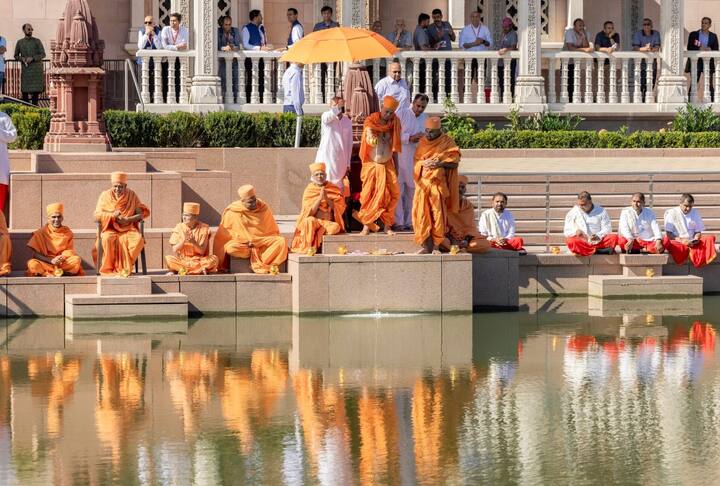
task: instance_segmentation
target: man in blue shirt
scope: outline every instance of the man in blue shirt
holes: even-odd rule
[[[635,33],[632,40],[632,46],[634,51],[651,53],[660,51],[661,41],[660,32],[653,30],[652,21],[648,18],[644,18],[642,30]],[[647,66],[646,61],[642,61],[641,68],[641,89],[644,101],[647,89],[654,90],[657,74],[657,65],[654,59],[652,65],[653,74],[652,81],[652,86],[646,87],[646,74]]]
[[[433,21],[428,28],[427,32],[430,42],[431,47],[440,51],[452,51],[452,44],[456,38],[455,32],[449,22],[443,21],[443,15],[441,9],[434,9],[431,13]],[[445,61],[445,91],[449,94],[452,80],[451,77],[451,63],[449,59]],[[438,93],[441,88],[439,86],[439,72],[440,68],[437,60],[433,60],[433,84],[438,86]]]
[[[313,32],[327,29],[332,28],[339,27],[339,23],[332,20],[333,12],[332,7],[328,6],[324,6],[321,10],[322,21],[317,23],[313,28]]]
[[[0,94],[2,94],[4,85],[5,68],[5,64],[4,55],[6,51],[7,46],[6,39],[0,35]]]
[[[232,52],[240,49],[240,36],[237,28],[232,26],[232,19],[229,15],[221,18],[218,30],[218,50],[224,52]],[[226,85],[225,73],[226,69],[226,58],[220,58],[218,65],[221,82],[223,96],[224,96]],[[237,59],[232,59],[232,71],[233,93],[237,90],[238,77],[237,68]]]

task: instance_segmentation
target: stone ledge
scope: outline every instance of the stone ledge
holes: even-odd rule
[[[161,304],[184,303],[188,303],[188,297],[181,293],[166,293],[164,294],[132,295],[107,295],[85,294],[69,294],[65,295],[65,304],[84,306],[82,305],[98,305],[135,304]]]
[[[588,280],[588,295],[602,298],[613,297],[627,297],[636,296],[641,297],[662,295],[667,296],[701,296],[703,292],[703,278],[693,276],[664,276],[652,277],[601,275],[589,275]]]
[[[619,261],[622,266],[660,266],[668,263],[669,254],[621,254],[619,257]]]

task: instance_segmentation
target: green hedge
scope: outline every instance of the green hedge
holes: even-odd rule
[[[181,112],[176,112],[165,115],[109,110],[104,112],[104,118],[113,147],[290,147],[294,146],[296,119],[295,114],[275,114],[263,113],[253,114],[233,112],[215,112],[204,115]],[[301,145],[305,147],[318,146],[320,137],[320,126],[319,117],[303,117]]]
[[[36,108],[18,104],[10,103],[2,103],[0,106],[0,111],[7,113],[11,118],[18,132],[18,137],[16,141],[9,145],[9,149],[26,149],[35,150],[42,149],[45,136],[50,126],[50,110],[43,108]]]

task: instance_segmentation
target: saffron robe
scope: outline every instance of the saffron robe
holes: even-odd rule
[[[474,216],[475,208],[466,197],[460,197],[459,211],[456,213],[448,212],[448,232],[453,239],[458,241],[465,240],[469,243],[465,251],[472,253],[483,253],[488,251],[491,246],[490,241],[478,231]]]
[[[181,222],[175,226],[170,238],[169,243],[172,247],[185,240],[185,233],[190,232],[197,245],[204,248],[204,252],[200,253],[194,244],[186,242],[175,255],[166,255],[165,259],[168,269],[176,273],[181,272],[183,268],[186,274],[193,274],[212,273],[217,271],[218,264],[218,260],[217,256],[209,254],[210,250],[209,242],[211,234],[209,226],[199,221],[194,228],[188,227],[185,223]]]
[[[4,214],[0,211],[0,276],[9,274],[11,271],[12,245]]]
[[[120,216],[126,218],[134,216],[139,208],[144,220],[150,215],[150,210],[143,204],[132,190],[126,188],[122,195],[118,198],[112,188],[101,193],[95,209],[95,219],[101,223],[101,236],[103,248],[103,262],[100,262],[100,275],[111,275],[120,273],[124,270],[131,272],[137,258],[144,247],[144,240],[139,231],[139,222],[127,225],[120,225],[113,215],[114,211],[120,211]],[[93,259],[98,266],[97,255],[98,242],[96,241],[93,251]]]
[[[279,266],[287,259],[288,247],[286,240],[280,234],[279,228],[269,207],[265,202],[258,198],[256,209],[252,210],[246,208],[240,200],[231,203],[224,211],[214,240],[213,253],[218,257],[220,269],[224,270],[228,268],[227,257],[249,258],[251,267],[255,273],[269,273],[273,265]],[[248,242],[252,242],[253,246],[249,247]]]
[[[394,212],[399,199],[399,191],[396,167],[391,155],[402,152],[401,137],[401,121],[395,116],[385,125],[381,124],[380,113],[376,112],[367,117],[364,124],[359,155],[362,162],[361,176],[362,188],[360,198],[361,208],[357,215],[359,221],[365,225],[372,226],[379,218],[388,229],[394,222]],[[378,154],[380,145],[384,146],[383,137],[387,138],[388,154]],[[377,161],[379,155],[383,155],[381,160]]]
[[[291,245],[291,251],[295,253],[304,253],[310,248],[316,249],[320,247],[325,234],[333,235],[345,232],[343,217],[346,206],[345,199],[340,188],[329,182],[324,183],[327,198],[333,201],[333,208],[332,215],[326,200],[320,203],[317,213],[313,217],[310,213],[320,194],[321,186],[311,182],[304,191],[301,212],[296,223],[296,228]]]
[[[27,276],[46,276],[50,277],[55,275],[56,268],[62,269],[63,274],[70,275],[84,275],[81,264],[81,258],[75,253],[74,246],[74,236],[72,231],[66,225],[56,229],[49,224],[47,224],[33,233],[27,245],[30,248],[36,253],[45,256],[51,260],[60,255],[66,258],[61,264],[56,266],[34,258],[27,261]]]

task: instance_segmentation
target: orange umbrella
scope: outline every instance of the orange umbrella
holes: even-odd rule
[[[392,57],[399,50],[381,35],[365,29],[344,27],[337,27],[314,32],[304,37],[292,45],[285,54],[281,57],[281,61],[308,64],[330,62],[353,62],[368,59]]]

